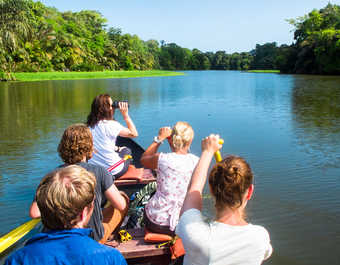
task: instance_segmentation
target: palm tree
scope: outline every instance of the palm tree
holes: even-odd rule
[[[3,60],[7,63],[0,65],[3,68],[4,72],[10,72],[14,67],[11,62],[11,55],[15,50],[21,42],[28,38],[31,32],[30,17],[29,0],[0,0],[0,54],[4,56]]]

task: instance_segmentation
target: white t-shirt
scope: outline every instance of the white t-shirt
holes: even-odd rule
[[[263,260],[269,258],[272,252],[272,248],[270,241],[269,234],[265,228],[261,226],[249,224],[244,226],[233,226],[215,221],[209,224],[204,222],[201,212],[196,209],[189,209],[183,213],[176,228],[176,233],[182,240],[186,254],[184,258],[184,265],[191,265],[195,264],[208,265],[257,265],[261,264]]]
[[[99,165],[104,167],[107,169],[116,163],[121,160],[118,154],[115,150],[116,144],[116,139],[123,127],[119,122],[112,120],[101,120],[96,124],[94,128],[90,128],[93,138],[94,147],[95,151],[94,150],[93,156],[88,162],[91,164]],[[111,172],[112,175],[119,173],[123,168],[124,164],[121,164],[113,170]]]
[[[177,154],[173,152],[171,153],[160,153],[158,161],[157,176],[157,188],[156,192],[146,205],[145,210],[148,217],[153,223],[165,226],[170,226],[170,230],[174,231],[179,219],[179,215],[193,171],[196,166],[199,159],[198,157],[192,154]]]

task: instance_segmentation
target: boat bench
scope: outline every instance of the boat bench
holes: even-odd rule
[[[127,229],[128,233],[132,236],[132,239],[124,243],[119,243],[118,247],[116,247],[122,254],[126,259],[128,264],[143,264],[143,263],[159,265],[160,264],[169,264],[171,260],[170,250],[168,245],[158,248],[159,243],[148,243],[144,242],[144,228],[140,228],[138,229]],[[110,246],[110,242],[106,245]]]
[[[151,182],[156,181],[156,179],[155,178],[152,178],[148,179],[143,179],[139,180],[127,179],[121,180],[119,179],[114,181],[114,184],[118,187],[126,186],[143,185],[147,184]]]
[[[135,176],[134,175],[132,179],[118,179],[114,181],[114,182],[117,187],[126,186],[144,185],[154,181],[156,181],[156,179],[154,175],[152,170],[148,169],[144,169],[141,173],[140,175]]]

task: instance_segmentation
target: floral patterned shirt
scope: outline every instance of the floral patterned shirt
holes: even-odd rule
[[[145,208],[146,214],[151,221],[156,224],[166,226],[170,226],[170,230],[174,231],[179,219],[179,215],[193,171],[197,164],[199,158],[192,154],[178,154],[174,153],[160,153],[158,162],[157,175],[157,190],[153,197],[149,201]]]

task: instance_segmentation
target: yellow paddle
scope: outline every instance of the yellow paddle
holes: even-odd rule
[[[36,219],[33,219],[25,223],[14,229],[7,234],[1,237],[0,240],[0,253],[1,253],[5,250],[11,246],[23,237],[28,233],[40,222],[40,218]]]
[[[222,160],[221,154],[219,150],[217,151],[216,151],[214,155],[216,162],[221,162]],[[219,144],[223,145],[224,144],[224,140],[223,139],[219,139]]]

